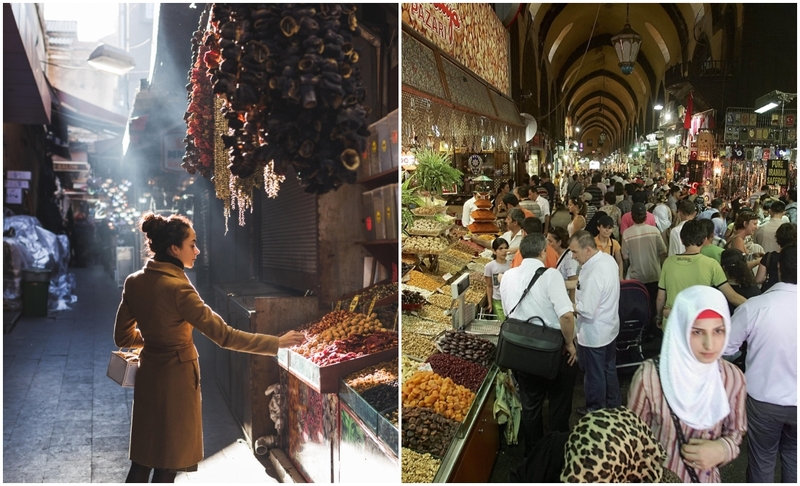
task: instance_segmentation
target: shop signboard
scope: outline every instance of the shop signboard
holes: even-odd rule
[[[401,3],[402,21],[450,56],[481,77],[504,94],[510,97],[509,52],[509,34],[492,8],[490,3]]]
[[[22,204],[22,188],[6,188],[6,204]]]
[[[186,150],[184,141],[185,133],[181,132],[174,132],[163,135],[162,142],[162,160],[164,171],[181,173],[185,171],[182,167],[183,159]]]
[[[784,186],[788,184],[788,162],[780,159],[771,159],[767,161],[766,185]]]

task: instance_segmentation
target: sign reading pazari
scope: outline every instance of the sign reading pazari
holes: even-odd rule
[[[481,77],[504,94],[510,95],[509,68],[509,34],[489,4],[477,3],[402,3],[402,20],[450,56]]]

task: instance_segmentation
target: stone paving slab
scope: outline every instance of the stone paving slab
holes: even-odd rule
[[[123,483],[131,464],[127,458],[133,390],[122,388],[106,376],[108,360],[113,348],[113,323],[121,292],[110,277],[99,267],[70,270],[76,276],[78,301],[71,310],[53,313],[47,317],[21,317],[11,332],[3,336],[3,482],[24,483]],[[253,455],[214,380],[210,349],[215,346],[196,333],[195,339],[201,351],[201,368],[207,370],[202,382],[205,461],[200,462],[197,472],[177,474],[176,482],[209,483],[279,482],[267,474],[264,463]]]

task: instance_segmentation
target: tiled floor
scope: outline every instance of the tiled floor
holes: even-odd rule
[[[122,388],[106,376],[109,355],[113,347],[113,323],[121,292],[110,277],[99,267],[71,270],[76,276],[78,301],[71,309],[40,318],[22,317],[11,333],[4,335],[3,402],[3,482],[124,482],[130,464],[127,453],[133,391]],[[211,374],[209,343],[203,336],[195,336],[201,355],[201,369],[210,370],[203,378],[203,413],[205,458],[195,473],[180,473],[175,481],[202,483],[277,482],[248,447]]]

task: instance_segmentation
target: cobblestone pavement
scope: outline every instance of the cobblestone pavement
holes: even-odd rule
[[[121,292],[111,277],[100,267],[70,269],[76,276],[78,301],[71,309],[40,318],[22,317],[12,331],[4,336],[3,401],[3,482],[123,482],[130,465],[127,455],[133,390],[122,388],[105,375],[113,342],[113,323]],[[228,408],[213,377],[211,342],[197,334],[194,338],[201,355],[201,369],[205,370],[203,380],[203,414],[205,459],[194,473],[179,473],[175,482],[213,483],[276,482],[245,443],[243,434]]]

